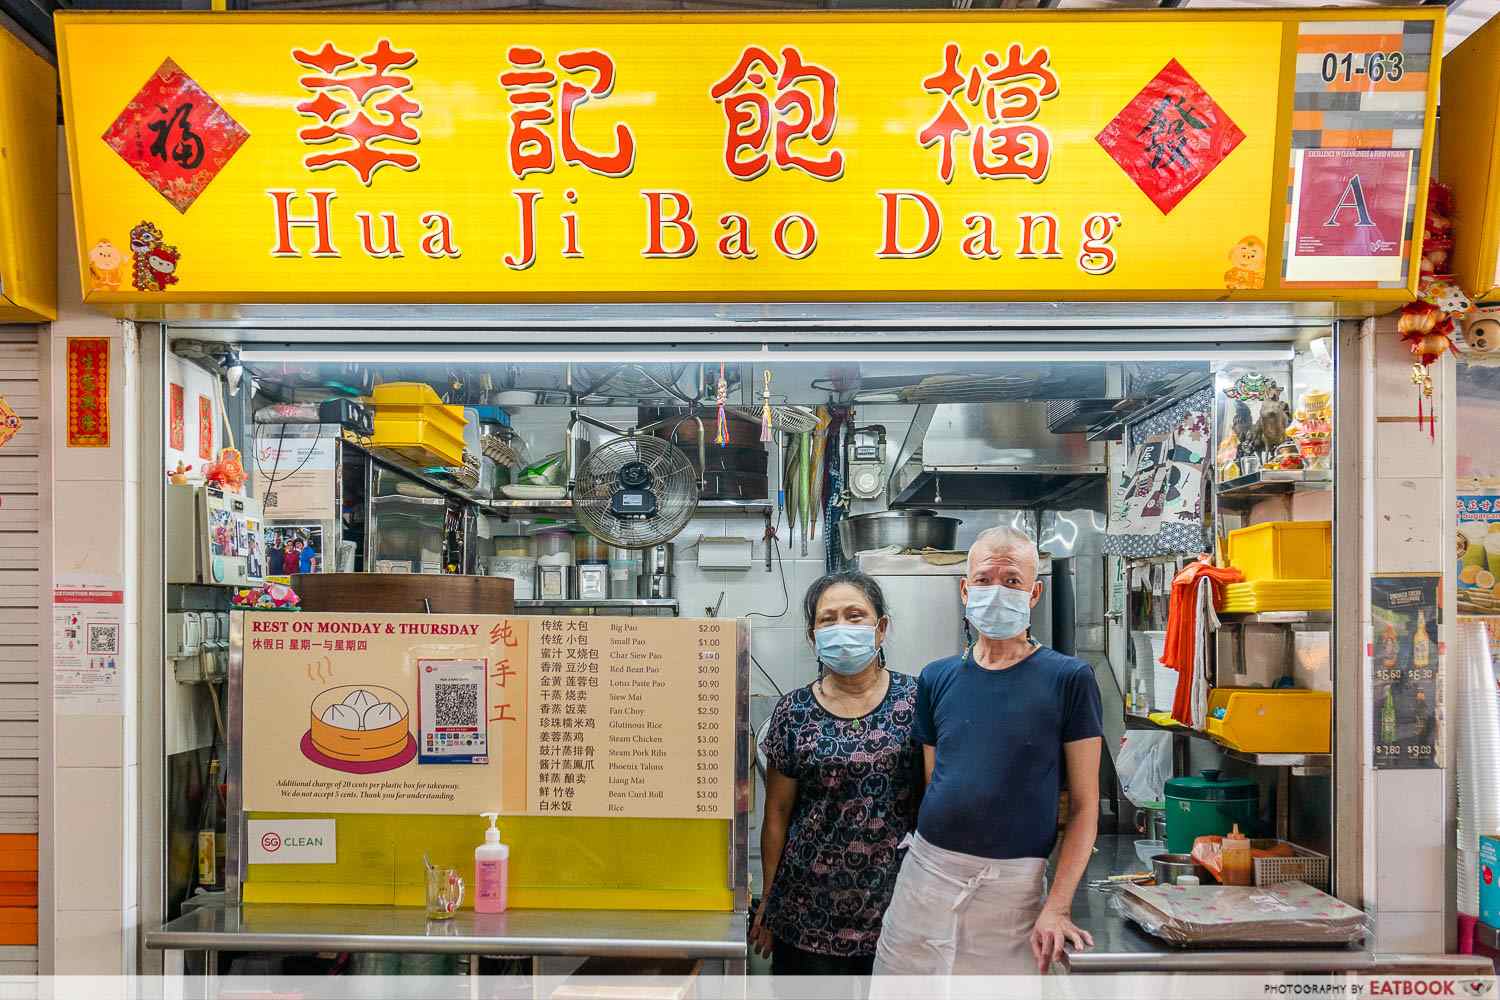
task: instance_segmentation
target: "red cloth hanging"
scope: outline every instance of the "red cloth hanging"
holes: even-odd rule
[[[1173,717],[1184,724],[1189,724],[1193,672],[1196,665],[1197,598],[1200,579],[1207,577],[1211,582],[1216,606],[1223,602],[1225,584],[1244,581],[1244,575],[1238,569],[1213,567],[1204,557],[1187,565],[1173,580],[1170,598],[1165,649],[1159,662],[1179,672],[1172,712]]]

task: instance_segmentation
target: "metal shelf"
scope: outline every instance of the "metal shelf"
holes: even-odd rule
[[[558,608],[574,609],[583,608],[677,608],[679,603],[676,599],[646,599],[619,598],[615,599],[565,599],[555,600],[533,599],[519,599],[514,601],[515,609]]]
[[[1224,482],[1218,487],[1217,494],[1220,503],[1237,504],[1251,504],[1268,497],[1289,495],[1300,491],[1326,490],[1332,488],[1332,477],[1329,471],[1287,471],[1263,470],[1256,473]]]
[[[485,501],[476,501],[480,507],[500,513],[536,513],[565,512],[573,510],[573,502],[568,499],[498,499]],[[723,513],[738,513],[764,515],[774,511],[774,502],[769,500],[700,500],[696,507],[700,510],[708,510]]]
[[[1331,625],[1333,620],[1333,611],[1321,611],[1288,611],[1249,613],[1217,612],[1218,616],[1225,624],[1234,625],[1248,624],[1271,625]]]
[[[1258,766],[1269,767],[1289,767],[1301,771],[1326,770],[1332,767],[1332,754],[1250,753],[1234,750],[1213,739],[1208,733],[1184,726],[1162,726],[1144,717],[1127,713],[1124,718],[1126,730],[1167,732],[1208,741],[1232,759]]]

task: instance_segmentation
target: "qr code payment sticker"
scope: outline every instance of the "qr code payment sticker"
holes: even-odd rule
[[[483,764],[488,762],[488,717],[487,684],[488,661],[481,659],[422,659],[418,661],[419,695],[419,763],[436,764]]]
[[[120,625],[116,623],[101,624],[97,623],[89,623],[87,627],[86,640],[87,655],[119,655],[119,637]]]
[[[478,726],[481,688],[473,683],[445,683],[435,687],[435,725],[441,728],[455,727],[474,728]]]

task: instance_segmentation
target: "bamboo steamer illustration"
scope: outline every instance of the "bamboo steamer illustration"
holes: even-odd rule
[[[352,773],[376,773],[402,766],[415,756],[416,744],[410,732],[410,713],[407,701],[399,692],[387,687],[368,684],[352,684],[325,689],[314,698],[310,707],[310,726],[302,741],[302,752],[310,759],[326,767]]]

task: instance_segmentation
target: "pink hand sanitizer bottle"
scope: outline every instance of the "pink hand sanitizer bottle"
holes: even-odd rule
[[[475,848],[475,911],[479,913],[500,913],[506,911],[508,904],[508,861],[510,850],[509,846],[500,842],[497,826],[498,814],[493,812],[479,814],[490,822],[485,834],[485,843]]]

